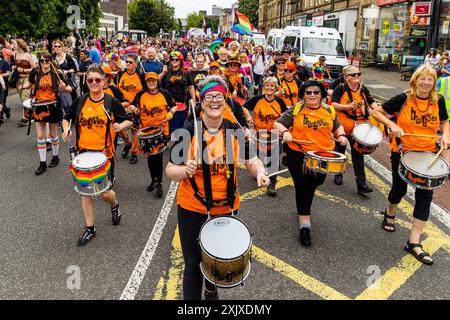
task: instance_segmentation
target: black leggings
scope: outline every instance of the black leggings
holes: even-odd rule
[[[392,152],[390,157],[392,166],[392,187],[389,193],[388,197],[388,201],[392,204],[398,204],[407,193],[407,184],[400,176],[398,172],[399,165],[400,161],[400,154],[397,152]],[[416,188],[415,191],[415,204],[413,213],[413,217],[419,220],[424,221],[428,221],[429,218],[430,208],[433,196],[433,190],[427,190]]]
[[[311,215],[311,208],[315,192],[318,186],[322,185],[326,178],[326,174],[312,172],[303,167],[304,153],[295,151],[288,147],[287,148],[287,166],[294,182],[295,190],[297,211],[298,215],[307,216]]]
[[[364,164],[364,155],[355,150],[354,147],[355,142],[352,136],[346,135],[347,138],[351,147],[351,155],[354,171],[354,172],[356,179],[357,185],[360,185],[366,182],[366,178]],[[345,154],[346,146],[343,146],[339,144],[341,143],[336,143],[335,151]]]
[[[204,278],[200,270],[201,255],[198,243],[198,239],[201,227],[206,221],[208,217],[206,214],[190,211],[178,206],[177,212],[179,232],[185,266],[183,280],[183,300],[201,300],[203,280]],[[205,286],[207,290],[212,291],[216,289],[215,285],[205,279]]]
[[[162,182],[163,170],[163,153],[162,153],[155,155],[151,155],[147,157],[148,169],[149,167],[150,174],[153,181],[161,183]]]

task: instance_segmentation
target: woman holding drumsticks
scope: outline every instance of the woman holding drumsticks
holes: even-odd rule
[[[438,95],[436,86],[437,74],[430,65],[422,65],[414,73],[409,83],[409,88],[406,92],[393,97],[381,106],[372,111],[372,116],[389,128],[393,136],[391,141],[392,185],[388,198],[388,207],[382,212],[385,216],[381,226],[385,231],[394,232],[395,228],[394,222],[395,216],[395,210],[407,191],[407,182],[403,181],[398,172],[401,156],[406,151],[426,151],[437,152],[438,137],[437,132],[440,128],[442,135],[440,142],[441,148],[448,149],[450,141],[448,116],[446,110],[444,97]],[[429,217],[431,203],[433,196],[433,191],[416,188],[412,227],[405,249],[424,264],[430,265],[434,262],[429,254],[423,251],[420,242],[421,233]],[[387,115],[398,113],[396,123],[388,119]]]
[[[287,165],[294,182],[297,210],[300,226],[300,232],[299,236],[301,245],[310,247],[311,243],[310,231],[311,225],[311,209],[312,203],[316,189],[325,182],[326,174],[313,172],[302,169],[306,151],[330,151],[334,149],[336,140],[342,145],[346,145],[348,142],[342,125],[340,124],[332,107],[321,104],[322,98],[326,97],[327,93],[323,84],[315,80],[311,80],[304,83],[300,90],[299,95],[302,100],[282,114],[280,118],[275,121],[274,127],[279,130],[280,135],[287,144]],[[315,143],[306,143],[308,140]]]

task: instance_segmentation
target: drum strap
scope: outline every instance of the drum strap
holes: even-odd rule
[[[350,103],[353,102],[353,99],[351,91],[349,87],[345,84],[343,86],[346,91]],[[355,121],[359,119],[358,118],[356,115],[357,114],[351,114],[348,112],[344,110],[343,113],[349,118]],[[360,90],[360,94],[363,99],[363,103],[366,103],[366,100],[364,90]],[[363,119],[367,119],[369,118],[369,114],[367,111],[363,117]]]
[[[294,103],[292,98],[292,94],[289,84],[287,80],[283,78],[283,81],[281,82],[285,82],[288,90],[289,92],[289,98],[291,102],[291,105],[295,104]],[[294,80],[293,81],[294,83]]]

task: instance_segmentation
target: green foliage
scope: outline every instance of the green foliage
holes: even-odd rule
[[[187,17],[187,31],[191,28],[202,28],[203,24],[203,17],[205,17],[205,20],[207,28],[211,28],[212,32],[217,32],[219,23],[219,17],[217,16],[207,16],[201,15],[195,12],[191,12]]]
[[[238,11],[246,15],[249,19],[255,28],[256,27],[258,26],[259,11],[259,0],[240,0],[238,3],[238,8],[237,6]]]
[[[175,15],[175,8],[171,6],[163,0],[136,0],[128,5],[129,25],[130,29],[144,30],[151,36],[153,36],[160,32],[160,27],[166,32],[170,32],[176,28],[177,24],[174,17]]]

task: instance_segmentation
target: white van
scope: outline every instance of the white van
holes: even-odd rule
[[[268,34],[267,39],[267,43],[275,49],[279,49],[280,47],[280,42],[283,30],[284,29],[271,29]]]
[[[341,37],[336,29],[332,28],[314,27],[307,27],[289,26],[284,29],[281,38],[282,47],[297,48],[299,54],[308,68],[311,68],[314,63],[318,61],[318,58],[322,55],[326,57],[326,63],[330,69],[331,78],[336,78],[340,76],[343,67],[349,64],[347,60]]]
[[[252,39],[256,46],[263,45],[261,46],[266,46],[267,44],[266,38],[264,34],[262,33],[257,32],[253,32],[252,35]]]

